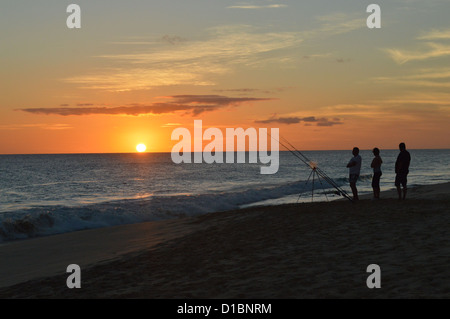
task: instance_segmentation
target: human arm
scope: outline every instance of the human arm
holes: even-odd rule
[[[381,167],[382,161],[381,157],[378,156],[374,158],[371,164],[371,168],[374,168]]]
[[[349,168],[357,165],[356,161],[354,161],[353,159],[347,164],[347,168]]]

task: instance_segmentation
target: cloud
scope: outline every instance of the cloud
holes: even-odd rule
[[[320,16],[316,17],[316,19],[321,25],[320,27],[314,30],[308,31],[310,37],[316,37],[322,35],[326,35],[328,36],[341,34],[357,30],[362,28],[366,26],[366,19],[358,15],[353,15],[346,13],[336,12],[328,15]]]
[[[326,58],[330,56],[332,54],[328,53],[326,54],[311,54],[302,56],[303,59],[308,59],[306,60],[311,59],[322,58]]]
[[[255,123],[262,124],[269,124],[273,123],[286,124],[290,125],[291,124],[297,124],[302,122],[303,120],[303,119],[296,117],[283,117],[275,118],[274,117],[264,120],[259,120],[255,121]]]
[[[156,115],[174,113],[182,111],[189,114],[196,116],[202,113],[214,111],[223,108],[231,106],[237,106],[247,102],[253,102],[273,100],[272,98],[254,98],[250,97],[240,98],[230,97],[218,95],[178,95],[168,97],[172,101],[153,103],[147,105],[143,104],[133,104],[124,106],[110,107],[99,106],[91,107],[75,107],[71,108],[67,107],[49,108],[30,108],[18,109],[22,111],[35,114],[70,116],[95,115],[128,115],[135,116],[148,114],[152,114]]]
[[[443,57],[450,56],[450,45],[441,44],[432,42],[428,42],[430,43],[425,43],[429,50],[413,51],[405,51],[397,49],[384,49],[390,55],[393,60],[399,64],[404,64],[408,62],[414,61],[418,61],[427,60],[433,58],[438,58]]]
[[[421,61],[438,58],[450,56],[450,45],[446,43],[441,43],[444,41],[450,39],[450,28],[445,30],[433,30],[429,32],[423,34],[416,39],[428,41],[423,43],[421,49],[411,50],[410,51],[398,49],[383,49],[393,60],[399,64],[404,64],[408,62],[415,61]]]
[[[447,90],[450,86],[450,68],[429,68],[427,69],[423,69],[417,70],[415,74],[406,75],[402,76],[384,77],[378,77],[373,79],[374,81],[382,83],[391,83],[399,85],[413,86],[417,86],[423,88],[438,89],[442,89]]]
[[[171,128],[181,126],[183,125],[180,123],[167,123],[163,125],[160,127],[167,128]]]
[[[143,114],[156,114],[171,113],[182,110],[188,110],[188,106],[166,103],[157,103],[150,105],[136,105],[130,106],[108,107],[90,107],[58,108],[33,108],[19,109],[22,111],[35,114],[54,115],[68,116],[79,115],[77,116],[86,115],[131,115],[135,116]]]
[[[340,125],[344,123],[340,120],[341,119],[335,118],[331,120],[327,118],[319,118],[317,122],[317,126],[330,127],[336,125]]]
[[[109,42],[110,44],[119,45],[153,45],[158,43],[155,41],[117,41],[115,42]]]
[[[402,122],[411,123],[407,125],[419,126],[425,123],[442,122],[449,121],[450,102],[450,94],[448,92],[442,92],[424,93],[423,91],[409,92],[397,96],[392,98],[382,98],[368,102],[367,104],[345,104],[331,105],[322,109],[325,112],[335,114],[340,118],[345,118],[349,121],[364,123],[368,121],[373,122],[377,121],[395,125]]]
[[[218,77],[230,74],[243,67],[262,68],[270,64],[286,68],[295,68],[298,60],[302,58],[298,49],[305,40],[328,37],[352,31],[364,27],[365,23],[364,19],[358,18],[343,14],[318,17],[316,28],[304,31],[274,31],[268,28],[245,25],[222,26],[209,28],[206,33],[188,41],[178,36],[165,35],[157,41],[150,41],[148,45],[132,49],[132,45],[136,43],[136,38],[130,38],[130,48],[126,54],[103,54],[95,57],[103,60],[107,60],[112,67],[100,69],[87,74],[73,76],[63,79],[63,81],[77,85],[81,88],[88,89],[115,91],[147,90],[157,87],[179,85],[210,86],[215,84]],[[310,57],[323,57],[323,54],[304,55]]]
[[[431,116],[437,116],[442,119],[449,118],[450,102],[450,95],[448,91],[441,93],[433,92],[432,94],[423,92],[410,93],[398,96],[396,98],[386,99],[377,103],[386,110],[399,111],[412,115],[415,114],[420,116],[420,118],[424,119]]]
[[[337,60],[336,58],[336,62],[339,63],[346,63],[351,62],[351,59],[338,58]]]
[[[177,36],[164,35],[161,39],[161,41],[168,43],[172,45],[175,45],[186,41],[186,39],[181,37]]]
[[[263,124],[269,124],[274,123],[290,125],[293,124],[298,124],[303,122],[308,124],[312,123],[316,123],[316,126],[321,126],[325,127],[343,124],[341,120],[337,118],[331,120],[327,118],[317,118],[313,116],[309,117],[276,117],[276,115],[266,120],[258,120],[254,123]]]
[[[283,92],[295,88],[293,87],[277,87],[273,88],[267,89],[245,88],[227,89],[216,89],[212,91],[219,92],[230,92],[241,93],[241,95],[245,95],[247,93],[253,93],[257,92],[266,94],[270,94]]]
[[[299,45],[303,40],[300,32],[282,32],[262,31],[261,28],[240,25],[210,28],[206,35],[195,40],[183,41],[179,37],[163,36],[164,41],[175,45],[149,45],[148,48],[137,51],[130,50],[128,54],[105,54],[96,57],[105,60],[111,60],[113,65],[119,66],[108,69],[104,69],[94,73],[67,78],[63,81],[79,85],[82,88],[115,91],[143,90],[161,86],[184,85],[191,85],[202,86],[215,84],[214,79],[219,76],[231,73],[238,67],[243,66],[260,67],[267,63],[274,63],[281,64],[290,62],[278,54],[279,50],[292,49]],[[275,60],[273,52],[277,52]]]
[[[261,101],[273,100],[273,98],[262,98],[240,97],[241,98],[223,96],[219,95],[176,95],[172,96],[178,103],[187,104],[193,103],[198,104],[206,103],[218,105],[236,105],[244,102]]]
[[[418,37],[419,40],[439,40],[450,39],[450,29],[442,30],[437,30],[435,29],[429,32],[425,33]]]
[[[280,8],[284,8],[288,7],[287,5],[283,4],[273,4],[271,5],[239,5],[229,6],[226,8],[233,9],[267,9]]]
[[[14,130],[27,129],[31,129],[35,128],[47,130],[60,130],[71,129],[72,127],[68,124],[52,124],[40,123],[37,123],[33,124],[16,124],[4,125],[0,125],[0,130]]]
[[[232,92],[245,93],[262,92],[266,93],[268,91],[259,90],[261,89],[247,88],[241,88],[237,89],[216,89],[213,91],[218,92]]]

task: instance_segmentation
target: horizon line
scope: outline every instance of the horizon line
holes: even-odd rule
[[[0,153],[0,156],[28,155],[105,155],[126,154],[135,154],[139,155],[146,154],[169,154],[172,152],[138,152],[133,152],[90,152],[68,153]],[[320,150],[313,150],[315,149],[305,150],[296,149],[293,151],[312,152],[314,151],[319,152],[342,151],[350,151],[353,149],[342,149]],[[450,148],[409,148],[406,150],[450,150]],[[387,151],[398,150],[398,148],[394,149],[381,149]],[[372,151],[372,149],[360,149],[360,151]],[[279,150],[279,152],[291,152],[288,150]],[[193,154],[198,152],[185,152]],[[240,152],[242,151],[234,151],[234,153]],[[227,153],[227,151],[223,151],[225,152],[220,153]],[[245,151],[247,153],[251,151]],[[253,152],[259,152],[258,150]]]

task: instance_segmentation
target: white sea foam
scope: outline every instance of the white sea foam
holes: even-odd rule
[[[10,240],[49,235],[87,229],[142,222],[169,219],[203,214],[240,208],[242,205],[280,197],[291,194],[297,194],[304,189],[304,183],[297,182],[273,187],[254,188],[239,192],[219,192],[212,194],[177,194],[158,196],[149,196],[142,198],[113,201],[96,204],[75,206],[44,206],[4,213],[0,213],[0,240]]]

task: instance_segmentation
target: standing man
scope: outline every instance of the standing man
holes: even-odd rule
[[[380,152],[379,148],[374,148],[373,150],[374,158],[371,164],[371,166],[373,169],[372,185],[374,197],[374,199],[379,199],[380,197],[380,179],[382,175],[381,166],[383,162],[380,156]]]
[[[359,177],[362,161],[361,155],[360,157],[359,152],[359,148],[355,146],[352,152],[353,156],[354,156],[347,165],[349,169],[349,178],[350,186],[352,190],[353,194],[353,200],[355,201],[359,200],[358,193],[356,186],[356,183]]]
[[[399,145],[400,153],[395,164],[395,172],[396,174],[395,185],[397,188],[399,200],[403,199],[404,201],[406,199],[407,189],[407,176],[409,172],[409,168],[411,159],[410,153],[406,149],[405,143],[400,143]],[[403,187],[403,197],[402,196],[402,191],[400,185],[404,186]]]

